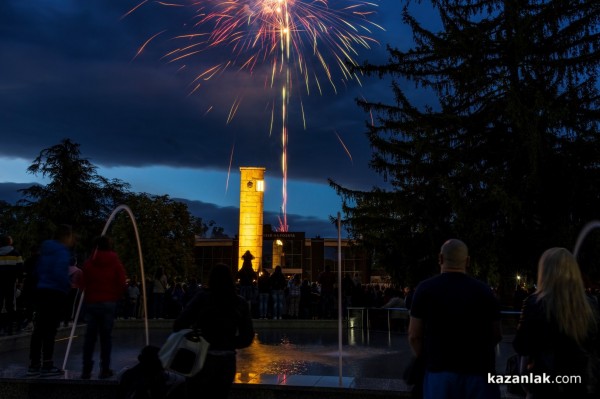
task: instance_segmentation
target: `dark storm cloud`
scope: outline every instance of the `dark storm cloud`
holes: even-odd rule
[[[276,89],[265,89],[264,67],[257,68],[252,74],[231,70],[204,85],[191,96],[191,82],[201,64],[212,65],[215,61],[195,57],[191,64],[180,70],[181,65],[168,64],[160,58],[172,44],[173,26],[183,25],[189,16],[182,11],[143,7],[123,20],[119,18],[139,2],[98,0],[74,1],[42,0],[33,4],[19,0],[0,1],[0,52],[5,56],[0,66],[0,135],[19,139],[2,142],[0,154],[33,159],[40,151],[67,137],[82,145],[84,156],[101,165],[157,165],[228,168],[230,152],[235,146],[234,165],[261,164],[272,170],[280,170],[281,147],[278,127],[269,135],[270,113],[278,94]],[[325,83],[323,97],[313,88],[311,96],[301,93],[307,127],[304,131],[298,96],[293,98],[290,108],[289,177],[324,182],[327,177],[369,187],[374,175],[366,168],[370,154],[365,136],[367,115],[355,105],[355,98],[368,94],[376,82],[366,81],[362,87],[351,81],[345,86],[337,79],[337,96]],[[146,52],[133,60],[138,47],[151,36],[164,29],[171,29],[149,44]],[[238,113],[231,123],[226,124],[229,108],[237,97],[243,97]],[[372,59],[381,59],[385,52],[384,43],[367,54]],[[293,89],[300,96],[302,87]],[[339,139],[352,154],[347,154]],[[213,111],[205,113],[213,105]]]

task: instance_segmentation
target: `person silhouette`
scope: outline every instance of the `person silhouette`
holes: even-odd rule
[[[441,273],[420,283],[416,288],[410,312],[409,333],[409,343],[415,355],[426,366],[422,387],[422,394],[424,399],[448,399],[473,398],[500,399],[499,385],[487,383],[487,373],[495,374],[495,346],[501,340],[500,321],[500,305],[489,286],[465,274],[470,261],[467,245],[458,239],[450,239],[443,243],[438,257]]]
[[[46,240],[42,243],[36,269],[36,283],[34,297],[35,318],[34,327],[31,337],[29,352],[30,364],[27,371],[27,376],[36,376],[40,375],[47,376],[64,374],[64,370],[55,366],[53,361],[56,333],[63,314],[64,304],[71,286],[68,273],[71,257],[71,249],[75,244],[76,237],[70,225],[59,225],[52,240]]]
[[[555,247],[547,250],[541,256],[538,263],[537,290],[523,301],[521,316],[513,343],[514,350],[522,357],[525,369],[521,372],[532,375],[548,375],[552,381],[558,376],[579,376],[581,382],[569,384],[526,384],[527,399],[563,397],[589,398],[597,396],[600,392],[600,380],[598,376],[600,341],[598,306],[597,300],[586,293],[583,279],[576,257],[565,248]]]
[[[112,332],[116,314],[117,304],[123,297],[126,291],[126,275],[124,267],[116,252],[112,248],[112,240],[106,235],[98,237],[94,240],[95,248],[91,255],[84,264],[82,284],[85,292],[84,296],[86,329],[83,346],[83,367],[81,379],[90,379],[93,366],[93,357],[96,340],[100,337],[100,370],[99,379],[111,378],[114,373],[110,368],[112,347]]]
[[[252,301],[254,297],[254,284],[257,279],[257,274],[253,268],[252,261],[254,257],[248,249],[242,256],[243,261],[241,269],[238,271],[237,276],[239,283],[240,290],[239,294],[247,301],[250,307]]]
[[[210,393],[209,397],[216,399],[226,399],[236,376],[236,350],[248,347],[252,344],[255,335],[251,315],[244,299],[237,295],[234,280],[229,266],[219,263],[212,267],[209,277],[207,289],[199,291],[183,310],[173,324],[173,332],[193,326],[201,330],[203,336],[210,344],[205,365],[199,373],[186,379],[187,398],[199,397],[205,393]]]

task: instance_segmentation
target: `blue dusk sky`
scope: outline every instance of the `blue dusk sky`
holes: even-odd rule
[[[280,101],[281,85],[270,85],[272,59],[260,58],[252,69],[240,68],[244,55],[230,44],[208,48],[177,62],[164,55],[181,45],[174,37],[183,33],[207,33],[208,25],[195,26],[202,11],[190,6],[192,0],[178,0],[184,7],[168,7],[152,1],[108,0],[1,0],[0,5],[0,179],[0,198],[13,202],[18,196],[15,190],[45,181],[25,171],[40,151],[68,138],[81,145],[82,156],[96,165],[101,176],[120,179],[132,185],[130,190],[185,200],[193,214],[216,222],[231,236],[237,234],[240,166],[266,167],[265,222],[277,227],[282,203]],[[318,45],[332,74],[331,84],[308,40],[302,50],[309,76],[308,83],[299,78],[296,60],[289,63],[292,75],[288,108],[288,222],[290,231],[304,231],[309,236],[336,237],[336,229],[327,219],[341,210],[341,200],[327,184],[328,177],[351,189],[367,189],[385,184],[368,166],[371,150],[366,135],[369,116],[355,104],[357,98],[387,102],[393,101],[389,82],[373,77],[347,81],[331,57],[332,45],[324,35]],[[359,31],[373,39],[368,49],[354,45],[356,62],[384,63],[387,59],[386,46],[407,48],[412,36],[401,20],[402,1],[381,0],[366,8],[375,12],[367,20],[385,29],[363,22],[370,32]],[[208,80],[195,78],[208,69],[228,62],[232,64]],[[352,0],[329,0],[329,9],[340,10]],[[142,45],[157,33],[140,54],[135,56]],[[236,109],[233,119],[229,117],[232,108]],[[141,7],[127,15],[139,3]]]

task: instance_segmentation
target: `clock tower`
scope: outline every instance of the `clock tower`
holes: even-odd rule
[[[254,257],[252,263],[254,271],[259,271],[262,267],[263,220],[264,194],[264,179],[265,167],[240,167],[240,174],[241,184],[240,184],[239,229],[238,271],[241,267],[243,261],[240,257],[248,250]]]

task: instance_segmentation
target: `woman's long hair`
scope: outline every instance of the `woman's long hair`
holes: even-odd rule
[[[587,297],[581,273],[576,259],[571,252],[564,248],[554,248],[547,249],[542,255],[538,264],[538,276],[536,293],[539,301],[543,302],[548,321],[556,321],[561,332],[575,340],[579,345],[583,343],[593,329],[597,327],[594,311],[591,306]]]

